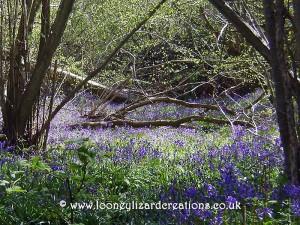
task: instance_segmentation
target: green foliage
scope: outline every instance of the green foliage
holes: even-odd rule
[[[265,68],[258,64],[246,43],[230,25],[220,33],[227,23],[206,1],[167,1],[162,9],[140,30],[134,36],[124,47],[110,65],[97,76],[96,81],[110,85],[131,76],[140,80],[152,83],[152,89],[148,92],[163,90],[170,86],[176,85],[185,78],[190,77],[189,81],[193,84],[187,88],[191,89],[203,82],[214,81],[218,84],[219,91],[229,88],[233,85],[238,85],[238,90],[232,89],[232,91],[237,91],[241,94],[245,94],[264,83],[261,73]],[[96,0],[98,1],[78,1],[76,4],[56,58],[61,66],[83,76],[99,64],[124,35],[136,25],[155,4],[155,2],[130,0],[125,2]],[[142,82],[137,85],[146,89],[149,85]],[[229,52],[230,48],[237,48],[235,54]],[[136,87],[136,83],[132,82],[133,87]],[[190,94],[189,96],[196,97]]]

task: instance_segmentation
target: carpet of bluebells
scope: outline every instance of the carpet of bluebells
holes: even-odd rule
[[[47,150],[33,153],[30,148],[22,148],[23,155],[15,155],[12,147],[8,147],[1,143],[0,148],[0,224],[155,224],[300,224],[300,187],[289,185],[283,171],[284,157],[274,122],[251,129],[239,126],[210,126],[209,129],[201,123],[197,129],[163,127],[138,128],[124,127],[89,129],[69,129],[69,124],[82,121],[80,114],[85,114],[75,109],[74,104],[66,108],[56,117],[51,125]],[[94,206],[99,203],[132,203],[203,203],[205,207],[194,208],[144,209],[98,209]],[[132,117],[153,119],[162,117],[173,118],[195,113],[195,109],[186,109],[159,104],[131,114]],[[236,205],[235,210],[222,207],[217,209],[210,207],[216,203],[224,206]],[[82,207],[73,207],[78,202]],[[113,108],[118,106],[108,106]]]

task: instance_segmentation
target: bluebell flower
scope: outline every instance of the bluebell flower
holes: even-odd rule
[[[206,182],[204,183],[204,187],[206,191],[206,197],[210,198],[211,197],[215,196],[217,193],[217,189],[212,185]]]
[[[188,187],[185,191],[185,195],[189,198],[192,198],[197,195],[197,188],[193,187],[189,188]]]
[[[292,185],[287,184],[283,189],[283,191],[285,195],[285,196],[289,197],[289,198],[300,199],[300,186]]]
[[[235,204],[237,201],[234,197],[230,196],[228,196],[226,200],[226,203],[231,204]]]
[[[245,182],[238,184],[238,190],[240,198],[243,199],[255,197],[255,193],[254,188],[250,185],[252,184],[244,183]]]
[[[195,209],[195,214],[199,217],[201,218],[199,219],[205,220],[211,217],[212,216],[212,212],[209,210],[201,209],[197,209],[196,211]]]
[[[0,141],[0,150],[3,150],[5,149],[6,141]],[[0,152],[1,154],[1,151]]]
[[[271,211],[273,210],[267,207],[263,208],[261,208],[256,210],[256,213],[260,220],[264,220],[265,216],[266,217],[272,218],[273,211]]]
[[[185,142],[182,140],[179,139],[175,140],[174,144],[180,148],[183,148],[185,146]]]
[[[292,203],[292,210],[294,214],[296,217],[300,217],[300,201],[298,198],[297,200],[293,200]]]

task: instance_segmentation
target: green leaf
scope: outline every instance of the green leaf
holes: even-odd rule
[[[106,152],[108,153],[101,154],[98,156],[105,158],[111,158],[109,157],[117,154],[114,152]]]
[[[58,177],[63,178],[67,178],[68,177],[68,173],[67,175],[66,172],[62,170],[56,170],[58,171],[54,171],[54,174]]]
[[[81,183],[83,178],[83,177],[79,175],[75,175],[70,177],[71,179],[72,180],[76,182],[77,182]]]
[[[5,189],[7,190],[5,191],[9,194],[14,193],[23,193],[27,191],[23,189],[19,186],[14,186],[10,188]]]
[[[24,173],[24,171],[13,171],[11,172],[11,176],[13,179],[17,179],[21,177]]]
[[[28,161],[29,160],[21,159],[16,162],[17,166],[18,166],[22,168],[26,167],[30,165],[28,162]]]
[[[9,184],[9,182],[5,180],[1,180],[0,182],[0,186],[6,186],[4,185]]]
[[[130,182],[126,177],[124,180],[124,181],[129,187],[131,183]]]
[[[69,166],[70,170],[76,171],[77,170],[81,170],[82,169],[82,165],[77,164],[75,163],[71,163]]]
[[[87,147],[86,146],[82,146],[78,148],[78,156],[81,162],[85,165],[87,165],[96,155],[96,153],[92,151],[89,151]]]
[[[31,159],[31,163],[29,167],[31,167],[33,169],[41,171],[45,171],[50,172],[51,170],[51,168],[44,162],[43,162],[39,156],[35,156]]]

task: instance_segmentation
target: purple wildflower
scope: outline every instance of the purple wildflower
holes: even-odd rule
[[[193,187],[187,189],[186,188],[185,193],[188,198],[194,198],[192,197],[196,196],[197,192],[197,188]]]
[[[272,209],[265,207],[266,208],[261,208],[256,210],[256,213],[260,220],[264,220],[265,217],[273,218],[272,217],[273,212]]]

